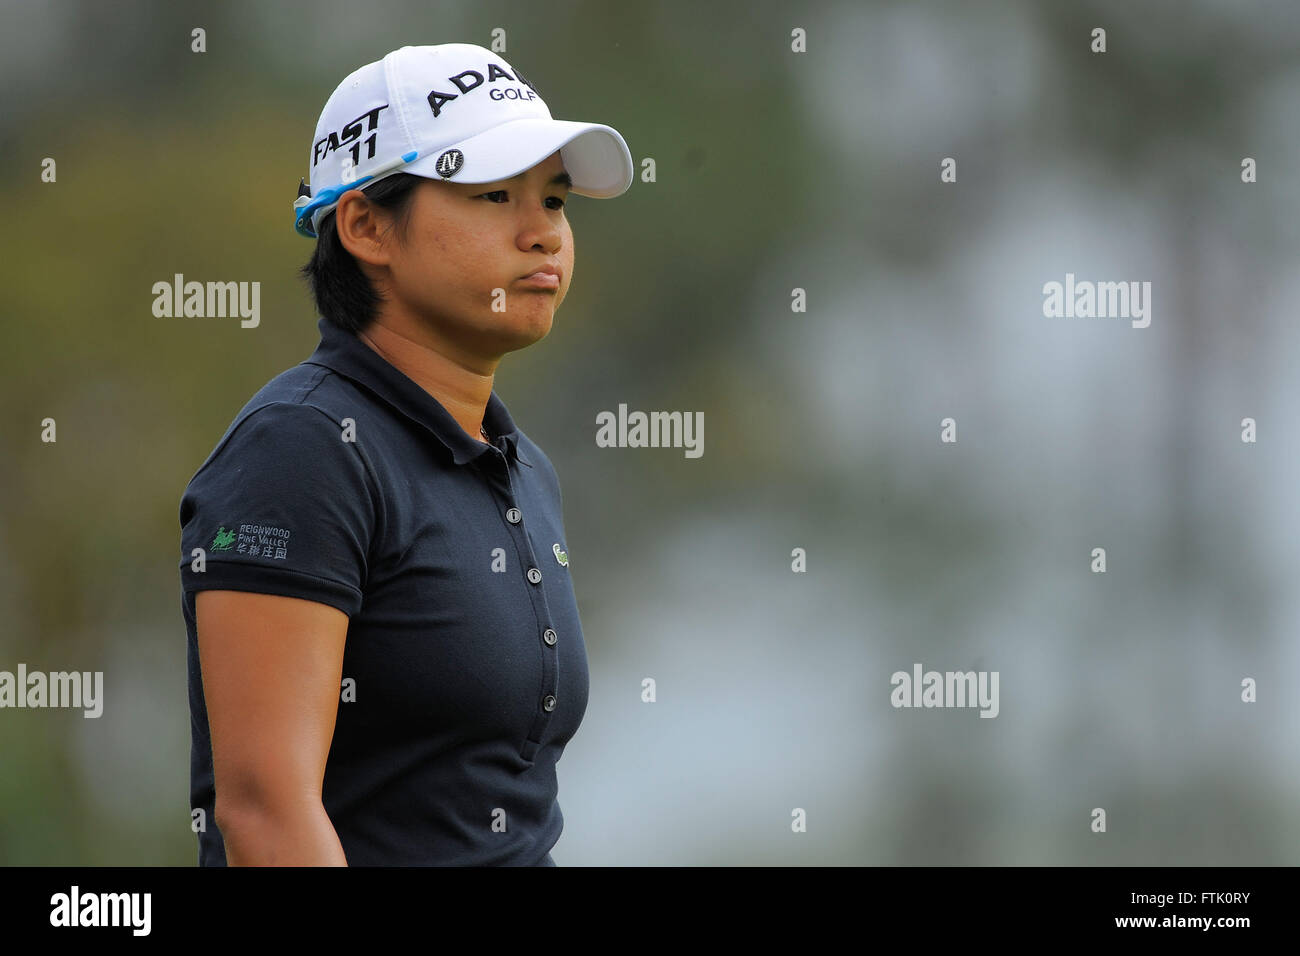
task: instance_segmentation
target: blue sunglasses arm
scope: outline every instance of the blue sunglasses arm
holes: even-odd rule
[[[397,159],[374,170],[369,174],[348,183],[326,188],[309,202],[299,207],[295,200],[295,231],[308,238],[317,238],[312,222],[312,215],[320,208],[334,203],[344,193],[352,189],[359,188],[379,175],[411,162],[419,156],[418,151],[410,151]]]

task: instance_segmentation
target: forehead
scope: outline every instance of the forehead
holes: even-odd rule
[[[513,177],[481,183],[458,183],[454,181],[443,181],[447,184],[466,190],[475,190],[479,191],[492,186],[534,186],[542,189],[569,188],[572,183],[557,151],[535,165]]]
[[[558,176],[566,174],[560,151],[557,150],[550,155],[519,175],[514,179],[521,179],[529,177],[535,177],[549,181],[554,181]]]

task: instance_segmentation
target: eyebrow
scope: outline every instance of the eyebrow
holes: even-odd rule
[[[544,186],[562,185],[571,189],[573,184],[570,174],[566,171],[562,171],[550,179]],[[521,173],[510,180],[504,180],[501,182],[509,182],[515,180],[521,180],[525,177],[526,173]]]
[[[545,185],[548,186],[561,185],[571,190],[573,185],[570,173],[562,171],[551,178]],[[510,179],[496,181],[502,183],[506,183],[518,181],[523,179],[525,174],[521,173]],[[456,185],[473,186],[481,186],[481,183],[465,183]]]

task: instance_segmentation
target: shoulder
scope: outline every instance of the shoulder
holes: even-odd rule
[[[260,426],[290,428],[315,422],[319,419],[341,426],[345,420],[355,415],[367,400],[353,383],[326,367],[303,363],[277,375],[252,396],[232,422],[229,431],[233,431],[251,418],[257,417]]]
[[[342,481],[352,489],[375,488],[374,473],[348,422],[360,406],[354,385],[328,369],[303,363],[276,376],[244,404],[190,480],[186,495],[217,485],[232,485],[250,490],[257,483],[286,487],[296,485],[328,486]]]

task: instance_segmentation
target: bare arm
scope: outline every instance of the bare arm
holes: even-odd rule
[[[214,816],[224,838],[228,866],[271,865],[279,866],[347,865],[346,857],[321,801],[324,770],[333,734],[339,699],[348,616],[334,607],[302,599],[240,591],[204,590],[196,594],[196,621],[202,678],[211,735],[216,796]]]

